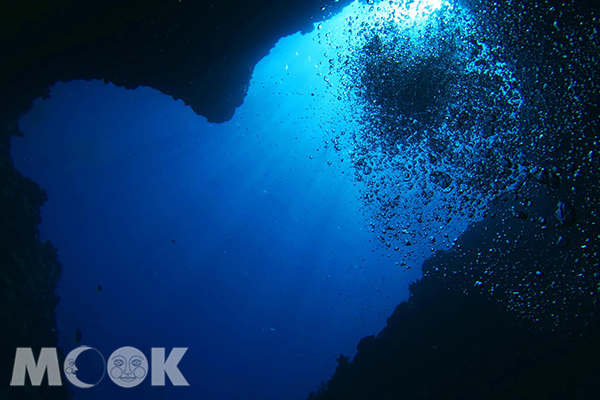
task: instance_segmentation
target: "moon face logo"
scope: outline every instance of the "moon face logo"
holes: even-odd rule
[[[138,349],[131,347],[123,347],[114,351],[109,358],[107,366],[111,380],[116,384],[122,387],[129,388],[139,385],[144,380],[147,375],[148,367],[148,363],[146,357]]]
[[[90,388],[96,386],[103,378],[106,372],[105,367],[103,370],[102,375],[98,381],[92,384],[87,383],[83,382],[78,378],[76,374],[78,370],[76,366],[76,361],[78,356],[85,351],[90,350],[94,350],[101,357],[103,366],[106,365],[105,360],[101,353],[97,349],[87,346],[80,346],[69,353],[66,358],[63,367],[66,378],[75,386],[81,388]]]

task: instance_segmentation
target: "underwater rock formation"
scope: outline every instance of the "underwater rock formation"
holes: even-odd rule
[[[61,267],[57,260],[56,251],[48,241],[41,243],[39,237],[40,207],[46,200],[46,194],[38,185],[23,176],[14,169],[8,153],[8,142],[10,135],[15,133],[4,126],[0,126],[0,208],[2,212],[0,216],[0,291],[2,298],[0,302],[0,319],[3,324],[0,351],[0,378],[4,383],[0,389],[0,399],[21,399],[68,398],[67,387],[55,387],[43,386],[34,391],[29,387],[8,387],[11,377],[16,347],[56,347],[57,334],[54,310],[59,300],[54,291],[60,275]]]
[[[496,215],[478,224],[459,239],[452,250],[437,253],[423,265],[424,278],[410,286],[411,298],[399,305],[387,321],[387,325],[379,334],[365,338],[358,344],[356,358],[337,369],[329,382],[323,384],[307,398],[335,400],[404,398],[415,399],[539,399],[594,398],[600,387],[595,377],[600,373],[600,323],[594,277],[597,261],[579,247],[587,243],[587,236],[574,232],[578,248],[558,246],[551,242],[558,229],[547,235],[540,235],[541,228],[538,224],[511,217],[510,201],[502,202],[490,212]],[[567,266],[558,260],[577,260],[576,264]],[[535,206],[536,213],[543,210]],[[552,212],[545,207],[542,212]]]
[[[0,109],[11,109],[9,115],[26,111],[32,99],[45,94],[48,87],[56,81],[102,79],[127,88],[149,86],[183,101],[211,122],[223,122],[231,117],[236,107],[242,104],[253,67],[281,37],[300,31],[313,30],[313,23],[340,9],[350,1],[285,1],[267,0],[258,2],[226,1],[192,1],[138,0],[126,2],[115,0],[93,3],[70,0],[40,2],[36,0],[28,0],[0,5],[0,51],[5,61],[0,66]]]

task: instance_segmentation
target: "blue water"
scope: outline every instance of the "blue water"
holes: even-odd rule
[[[290,53],[301,39],[300,35],[286,47],[277,49],[257,67],[247,100],[230,122],[215,125],[194,114],[188,106],[150,88],[127,90],[97,81],[56,83],[47,100],[39,99],[18,124],[25,137],[12,140],[12,155],[17,168],[46,190],[50,199],[42,208],[41,236],[56,245],[63,272],[57,292],[61,299],[57,312],[60,346],[67,352],[83,344],[96,348],[106,357],[121,346],[135,346],[149,358],[151,347],[189,347],[179,366],[190,387],[152,387],[148,379],[134,389],[122,389],[106,378],[93,389],[73,388],[75,399],[104,399],[108,396],[142,395],[146,398],[259,399],[301,399],[334,372],[340,352],[353,357],[359,338],[379,332],[394,307],[407,296],[407,284],[420,276],[416,269],[402,270],[380,252],[363,211],[349,163],[336,161],[332,150],[321,148],[324,133],[314,113],[328,114],[327,102],[310,95],[324,85],[290,78],[285,83],[272,79],[274,64],[282,63],[276,52]],[[76,328],[82,332],[82,343],[75,342]]]

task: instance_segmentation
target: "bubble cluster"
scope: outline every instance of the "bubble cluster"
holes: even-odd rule
[[[468,6],[429,0],[425,2],[381,2],[355,8],[342,23],[318,26],[316,39],[327,47],[328,73],[323,76],[351,122],[348,129],[336,133],[333,128],[325,138],[341,157],[352,162],[355,180],[361,185],[366,214],[386,256],[397,260],[396,264],[404,266],[441,248],[459,247],[458,237],[470,224],[482,220],[499,201],[504,206],[508,223],[499,229],[516,229],[499,234],[511,238],[489,243],[489,251],[495,262],[478,262],[450,272],[452,276],[460,275],[466,290],[486,290],[492,296],[501,291],[506,295],[494,297],[513,309],[536,318],[537,310],[554,308],[558,297],[568,303],[573,293],[594,294],[598,285],[597,274],[545,269],[538,265],[502,262],[503,258],[522,252],[526,260],[530,252],[518,244],[531,231],[534,238],[560,248],[567,247],[570,239],[553,231],[573,225],[580,230],[590,220],[576,219],[576,186],[565,193],[566,180],[574,185],[584,170],[597,172],[597,135],[584,116],[598,85],[593,67],[594,53],[590,41],[598,46],[598,29],[581,23],[579,30],[568,33],[568,40],[551,47],[563,64],[541,66],[524,43],[519,48],[515,33],[510,42],[499,32],[511,24],[508,11],[500,23],[493,11],[487,12],[481,4]],[[538,205],[546,191],[550,191],[552,211]],[[557,219],[557,226],[544,232],[545,221]],[[564,278],[572,276],[591,276],[587,283]]]
[[[354,126],[343,138],[339,135],[329,139],[337,150],[350,157],[355,171],[355,179],[363,184],[363,196],[373,220],[372,224],[385,248],[398,251],[406,257],[416,251],[420,253],[434,251],[433,246],[450,246],[469,222],[481,218],[486,206],[509,187],[523,181],[529,170],[526,158],[519,148],[519,117],[523,102],[511,65],[502,61],[501,47],[480,35],[469,13],[462,8],[446,3],[427,2],[423,5],[382,1],[347,17],[343,28],[331,33],[322,28],[317,34],[319,40],[325,41],[334,55],[329,60],[329,75],[339,77],[338,99],[350,103]],[[408,249],[413,244],[424,245]]]

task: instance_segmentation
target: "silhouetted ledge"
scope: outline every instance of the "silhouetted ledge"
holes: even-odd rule
[[[37,184],[24,177],[14,169],[8,153],[8,141],[11,133],[16,133],[0,125],[0,297],[0,319],[3,325],[0,336],[1,343],[0,348],[0,399],[63,399],[68,397],[67,387],[51,387],[44,385],[33,390],[29,387],[9,387],[15,355],[16,347],[31,347],[38,351],[42,347],[56,347],[57,335],[54,310],[59,300],[54,291],[60,275],[61,267],[57,260],[56,251],[49,242],[41,243],[39,239],[40,206],[46,201],[46,194]]]
[[[534,300],[521,311],[511,292],[507,293],[503,289],[535,284],[535,278],[544,279],[535,272],[539,265],[536,261],[544,260],[544,275],[551,275],[553,269],[565,269],[564,265],[555,256],[561,249],[547,242],[547,237],[537,237],[538,229],[511,216],[511,201],[505,201],[494,210],[495,216],[470,229],[452,250],[437,253],[423,265],[425,277],[410,286],[411,298],[399,305],[387,321],[387,325],[379,334],[363,338],[357,346],[357,356],[350,362],[341,355],[334,376],[309,395],[308,400],[459,399],[595,399],[600,390],[598,377],[600,373],[600,322],[595,298],[588,293],[572,294],[577,298],[559,310],[546,309],[548,305]],[[494,296],[489,294],[490,282],[479,285],[477,279],[488,271],[501,274],[506,267],[523,268],[518,276],[508,273]],[[533,250],[529,253],[510,254],[505,249],[514,245],[498,246],[497,233],[509,231],[509,242],[518,236]],[[547,318],[554,311],[565,318],[558,323]]]
[[[70,0],[24,0],[0,4],[0,76],[1,110],[10,107],[11,113],[25,111],[31,99],[42,95],[53,82],[77,79],[105,79],[117,85],[132,88],[143,85],[152,87],[183,101],[211,122],[222,122],[229,119],[242,102],[254,66],[281,37],[300,31],[311,31],[314,23],[340,10],[350,1],[318,0],[207,1],[173,0],[112,0],[97,2]]]

